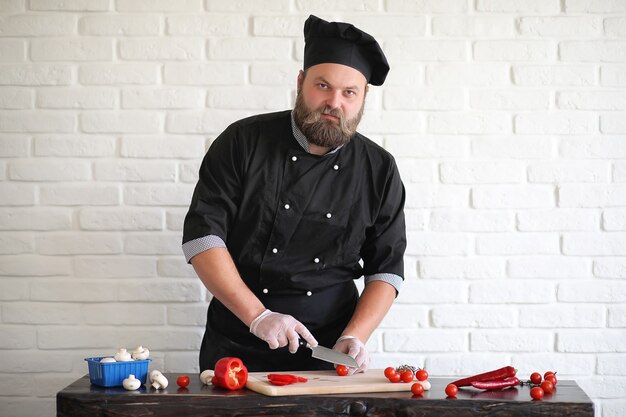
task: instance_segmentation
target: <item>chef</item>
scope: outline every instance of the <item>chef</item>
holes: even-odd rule
[[[403,281],[403,256],[406,245],[404,213],[405,193],[394,158],[382,148],[355,130],[362,116],[368,84],[382,85],[389,70],[385,55],[373,37],[350,24],[323,20],[311,15],[304,24],[305,49],[303,70],[297,75],[297,97],[294,109],[250,117],[233,123],[217,137],[204,158],[199,171],[199,177],[184,224],[183,253],[213,297],[208,308],[206,328],[200,351],[200,370],[212,369],[217,360],[226,356],[239,357],[250,371],[272,371],[333,369],[331,364],[312,358],[309,349],[299,348],[299,338],[312,346],[320,344],[355,357],[358,366],[348,372],[362,372],[368,368],[369,356],[365,344],[391,306]],[[364,289],[360,295],[353,281],[364,276]]]

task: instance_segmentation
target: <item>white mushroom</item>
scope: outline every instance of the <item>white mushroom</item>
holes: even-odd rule
[[[100,363],[105,363],[118,362],[112,357],[105,357],[100,360]]]
[[[208,385],[212,383],[213,382],[211,382],[214,375],[214,371],[212,370],[204,370],[199,376],[200,380],[203,384]]]
[[[116,354],[114,355],[114,359],[119,362],[124,362],[131,361],[133,360],[130,353],[125,349],[124,348],[120,348]]]
[[[150,353],[148,349],[143,347],[140,344],[132,353],[132,358],[136,360],[145,360],[149,358]]]
[[[150,379],[152,387],[158,390],[167,388],[168,384],[168,380],[167,379],[161,372],[157,370],[153,370],[150,374]]]
[[[135,378],[134,374],[130,374],[127,378],[123,380],[123,385],[124,389],[131,391],[138,390],[141,385],[141,381]]]

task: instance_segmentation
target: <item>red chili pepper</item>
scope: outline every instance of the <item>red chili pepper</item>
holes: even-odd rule
[[[492,390],[496,390],[510,387],[515,386],[519,384],[519,379],[516,377],[511,377],[503,380],[481,381],[475,381],[471,382],[472,386],[479,389]]]
[[[506,378],[514,377],[516,373],[516,369],[511,366],[507,366],[495,370],[479,374],[458,380],[451,383],[459,387],[470,386],[472,382],[477,381],[481,382],[485,381],[502,380]]]
[[[244,387],[248,378],[248,373],[247,369],[239,358],[231,357],[225,357],[217,361],[214,371],[215,375],[212,379],[213,385],[232,390],[240,389]]]

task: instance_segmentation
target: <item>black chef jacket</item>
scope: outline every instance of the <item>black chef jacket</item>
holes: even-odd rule
[[[293,316],[307,326],[321,345],[332,347],[354,312],[358,296],[353,280],[363,276],[386,273],[403,277],[403,256],[406,245],[405,223],[403,211],[405,192],[393,157],[378,145],[358,133],[349,142],[334,153],[321,156],[307,153],[294,138],[289,110],[246,118],[230,125],[212,144],[200,167],[199,178],[184,224],[183,244],[211,235],[220,237],[225,243],[244,282],[268,309]],[[212,368],[216,360],[224,356],[239,356],[253,370],[323,369],[327,367],[300,351],[294,356],[283,350],[271,351],[267,344],[250,333],[248,328],[214,297],[207,312],[207,326],[201,350],[200,369]]]

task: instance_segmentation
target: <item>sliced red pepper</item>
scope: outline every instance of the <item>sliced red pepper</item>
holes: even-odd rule
[[[267,377],[269,381],[275,385],[286,385],[294,383],[303,382],[307,382],[308,380],[306,378],[294,375],[288,374],[268,374]]]
[[[510,387],[515,386],[519,384],[519,379],[516,377],[511,377],[503,380],[481,381],[475,381],[471,382],[472,386],[479,389],[492,390],[496,390]]]
[[[286,374],[268,374],[267,377],[270,381],[279,381],[283,382],[294,383],[298,382],[298,377],[294,375]]]
[[[217,361],[214,371],[215,375],[212,379],[213,385],[231,390],[236,390],[244,387],[248,378],[248,371],[247,369],[239,358],[231,357],[225,357]]]
[[[479,374],[452,382],[452,384],[456,385],[457,387],[470,386],[472,382],[477,381],[481,382],[485,381],[502,380],[510,377],[514,377],[516,373],[516,369],[511,366],[507,366],[495,370]]]
[[[290,385],[294,383],[295,382],[291,382],[276,380],[270,380],[270,383],[277,386],[281,386]]]

